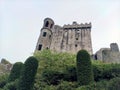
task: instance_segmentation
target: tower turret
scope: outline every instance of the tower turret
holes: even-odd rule
[[[53,20],[49,18],[45,18],[44,21],[43,28],[41,30],[39,38],[37,43],[36,50],[49,49],[51,44],[52,36],[52,30],[54,25],[54,21]]]
[[[46,28],[50,30],[53,28],[54,22],[51,18],[45,18],[44,21],[43,28]]]

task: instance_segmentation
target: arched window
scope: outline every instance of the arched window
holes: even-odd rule
[[[45,27],[48,27],[49,23],[48,20],[45,25]]]

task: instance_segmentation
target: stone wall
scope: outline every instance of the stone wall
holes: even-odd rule
[[[0,63],[0,75],[7,73],[9,73],[11,70],[13,65],[5,59],[2,59]]]
[[[50,49],[54,51],[61,52],[66,52],[75,54],[76,53],[80,50],[83,49],[87,50],[92,56],[92,50],[91,35],[91,23],[89,24],[85,23],[87,24],[78,24],[75,22],[74,21],[72,25],[65,25],[62,27],[61,27],[57,25],[55,25],[54,30],[51,31],[53,31],[53,35],[51,44]]]
[[[111,45],[110,43],[110,48],[103,48],[96,52],[95,57],[97,60],[100,60],[106,63],[120,63],[120,54],[119,49],[117,43],[112,43]]]
[[[110,48],[102,48],[98,51],[97,51],[94,57],[94,59],[102,61],[103,59],[103,55],[102,54],[103,50],[110,51]]]
[[[103,62],[108,63],[120,63],[120,53],[119,52],[115,52],[107,50],[103,50],[103,54],[102,52],[103,58]]]

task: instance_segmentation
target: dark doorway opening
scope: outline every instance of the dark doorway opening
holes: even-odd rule
[[[95,60],[97,60],[97,55],[95,53]]]
[[[42,49],[42,45],[41,44],[38,46],[38,50],[41,50]]]

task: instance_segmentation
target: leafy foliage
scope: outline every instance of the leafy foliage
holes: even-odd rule
[[[39,65],[36,78],[36,82],[34,86],[38,89],[40,86],[41,88],[51,84],[51,85],[55,85],[59,84],[62,79],[67,80],[69,79],[68,78],[72,78],[68,80],[70,81],[72,81],[75,73],[74,72],[72,76],[72,73],[75,68],[76,68],[75,65],[76,64],[75,55],[70,54],[66,53],[54,53],[48,50],[43,50],[45,51],[37,52],[33,55],[38,59],[39,63]],[[73,70],[71,69],[70,71],[70,67],[74,69]],[[67,77],[68,73],[70,75]]]
[[[120,77],[120,64],[106,64],[102,63],[104,64],[93,64],[93,69],[95,82],[96,81],[105,80],[103,79],[109,80],[116,77]]]
[[[17,79],[14,81],[10,82],[5,85],[3,89],[6,90],[17,90],[18,79]]]
[[[38,66],[38,62],[36,58],[34,57],[29,57],[25,62],[24,66],[23,64],[23,69],[21,75],[18,86],[18,90],[32,90],[32,89],[34,82],[34,78],[36,74]]]
[[[65,82],[69,87],[69,84],[67,83],[71,82],[72,83],[77,82],[76,63],[76,55],[74,55],[66,53],[54,53],[48,50],[43,50],[45,51],[37,52],[33,55],[38,59],[39,63],[39,67],[38,69],[36,78],[34,86],[34,90],[57,90],[58,87],[64,87],[65,84],[61,84]],[[111,79],[116,77],[120,77],[120,71],[119,73],[120,68],[120,64],[106,64],[100,61],[98,61],[92,60],[92,64],[94,73],[94,79],[96,82],[91,85],[83,86],[81,87],[86,88],[93,88],[90,90],[94,90],[95,84],[97,89],[99,90],[99,88],[103,87],[104,89],[104,85],[109,82],[103,80],[111,80]],[[77,86],[73,84],[73,87],[70,87],[75,89],[75,86],[77,89]],[[111,73],[108,72],[111,71]],[[104,84],[102,84],[103,82]],[[85,88],[84,90],[86,90]]]
[[[120,78],[115,78],[111,80],[110,81],[108,84],[108,90],[120,90]]]
[[[0,88],[2,88],[7,84],[8,76],[10,75],[6,74],[5,75],[1,75],[0,78]]]
[[[58,71],[47,70],[42,73],[43,79],[46,83],[47,81],[47,84],[51,85],[51,84],[55,85],[59,84],[60,81],[63,77],[63,73],[62,73]]]
[[[79,85],[89,85],[92,81],[93,83],[93,74],[92,67],[90,59],[90,56],[86,50],[80,50],[77,54],[77,77]]]
[[[76,87],[78,87],[77,83],[75,82],[62,81],[61,82],[58,86],[57,84],[56,90],[75,90]]]
[[[13,67],[10,73],[8,80],[8,82],[10,82],[14,81],[20,77],[21,69],[22,71],[23,63],[21,62],[16,62],[13,66]]]
[[[32,90],[118,90],[120,83],[120,64],[107,64],[102,62],[98,60],[92,60],[91,59],[93,68],[94,76],[94,80],[96,81],[88,85],[80,86],[78,85],[77,81],[76,56],[77,55],[74,55],[66,53],[54,53],[48,50],[44,50],[44,51],[37,52],[33,55],[38,59],[39,63],[39,64],[35,78],[34,86]],[[22,81],[18,79],[13,82],[7,83],[8,75],[0,75],[0,90],[10,90],[11,87],[14,90],[16,89],[16,85],[17,87],[20,83]],[[30,69],[33,67],[29,66],[29,70]],[[25,76],[24,80],[28,79]],[[22,75],[24,70],[22,68]],[[20,79],[23,78],[23,74],[21,78],[20,76]],[[25,64],[22,66],[25,67]],[[23,84],[25,84],[24,81]],[[20,90],[19,88],[18,90]],[[33,66],[33,63],[32,64]]]

